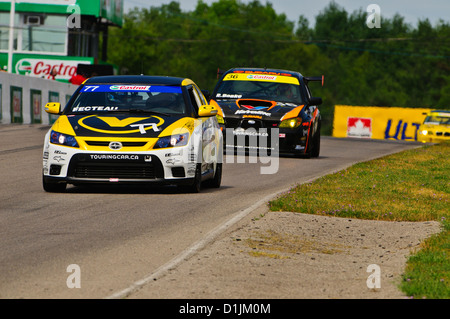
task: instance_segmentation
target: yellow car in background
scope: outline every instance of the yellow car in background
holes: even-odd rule
[[[427,142],[432,143],[438,143],[446,140],[450,140],[450,111],[435,110],[425,114],[427,115],[423,123],[419,128],[418,141],[425,143]]]

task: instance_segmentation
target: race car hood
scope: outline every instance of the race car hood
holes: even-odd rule
[[[231,117],[238,118],[253,117],[268,120],[278,120],[297,117],[304,106],[291,103],[285,103],[274,101],[254,99],[218,99],[216,100],[211,100],[211,104],[216,103],[222,111],[224,117]]]
[[[139,138],[155,138],[188,131],[192,132],[194,125],[194,119],[185,117],[148,115],[134,114],[132,115],[114,114],[100,115],[64,115],[60,116],[53,126],[53,130],[66,134],[81,137],[112,137]]]

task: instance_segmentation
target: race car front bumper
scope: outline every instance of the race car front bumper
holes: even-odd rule
[[[195,156],[188,155],[188,146],[142,152],[125,153],[119,152],[94,152],[56,145],[49,143],[44,147],[43,160],[43,177],[45,182],[52,183],[82,184],[89,183],[127,183],[175,184],[180,185],[189,184],[194,181],[196,163]]]

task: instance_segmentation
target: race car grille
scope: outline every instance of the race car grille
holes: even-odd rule
[[[109,179],[113,178],[124,179],[151,179],[164,178],[164,173],[162,165],[160,161],[156,156],[144,155],[120,155],[112,158],[107,156],[86,154],[76,154],[71,160],[69,165],[68,176],[77,178],[88,179]]]
[[[125,147],[140,147],[144,146],[147,142],[121,142],[122,146]],[[86,145],[87,144],[91,146],[109,146],[110,142],[108,141],[86,141]]]
[[[450,132],[436,132],[436,136],[446,136],[446,137],[450,136]]]
[[[74,171],[74,177],[81,178],[139,178],[152,179],[156,178],[155,176],[154,167],[138,166],[134,167],[130,167],[114,166],[108,167],[96,165],[88,165],[78,164]]]

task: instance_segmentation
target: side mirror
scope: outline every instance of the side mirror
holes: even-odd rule
[[[218,109],[214,106],[210,105],[203,105],[199,107],[198,116],[201,117],[207,117],[214,116],[218,113]]]
[[[311,105],[321,105],[323,101],[322,102],[322,98],[318,97],[311,97],[309,101]]]
[[[48,113],[52,114],[56,114],[58,115],[62,113],[61,106],[61,104],[57,102],[53,102],[51,103],[47,103],[45,106],[45,111]]]

